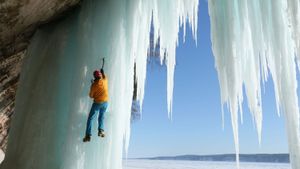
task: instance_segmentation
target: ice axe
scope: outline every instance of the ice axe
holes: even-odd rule
[[[102,58],[102,66],[100,70],[100,71],[103,70],[105,61],[105,58]],[[92,79],[91,82],[92,83],[95,81]]]
[[[102,69],[104,69],[105,59],[106,58],[102,58],[102,68],[100,70],[102,74],[103,78],[105,78],[104,70]]]
[[[105,58],[102,58],[102,68],[100,69],[103,69],[104,68]]]

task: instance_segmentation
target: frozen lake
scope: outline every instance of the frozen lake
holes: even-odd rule
[[[124,160],[123,163],[123,168],[126,169],[236,169],[236,163],[232,162],[213,162],[193,161],[189,161],[157,160]],[[241,169],[291,169],[290,164],[272,163],[241,163],[240,168]]]

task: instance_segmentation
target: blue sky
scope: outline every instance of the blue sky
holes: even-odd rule
[[[175,71],[173,105],[173,120],[169,119],[167,113],[166,82],[166,68],[158,66],[154,64],[148,65],[147,78],[145,90],[145,95],[141,120],[132,124],[130,145],[128,153],[128,158],[170,155],[195,154],[210,154],[235,153],[233,137],[229,112],[225,109],[225,127],[223,131],[222,126],[222,122],[219,84],[212,54],[210,36],[210,23],[208,14],[207,3],[205,0],[200,0],[198,27],[198,46],[195,45],[190,28],[188,29],[185,43],[182,43],[182,30],[180,33],[180,43],[177,49],[177,58]],[[240,125],[239,129],[240,139],[240,149],[241,153],[288,153],[285,129],[284,117],[277,117],[272,81],[270,78],[263,93],[263,114],[264,114],[261,146],[259,146],[255,127],[251,116],[247,107],[247,100],[244,101],[244,123]]]

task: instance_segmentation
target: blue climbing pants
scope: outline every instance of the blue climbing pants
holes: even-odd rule
[[[87,135],[91,136],[92,122],[93,118],[95,117],[98,112],[99,112],[98,119],[98,130],[103,130],[104,124],[103,126],[104,114],[106,112],[108,105],[108,103],[107,102],[97,103],[94,102],[92,105],[88,118],[87,123],[86,131],[86,135]]]

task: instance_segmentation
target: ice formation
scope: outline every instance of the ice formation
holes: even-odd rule
[[[243,92],[244,87],[247,98],[249,108],[256,123],[259,139],[261,138],[262,122],[262,110],[261,89],[262,85],[267,79],[269,73],[274,81],[274,87],[278,113],[282,111],[286,119],[286,124],[289,146],[291,164],[294,169],[300,169],[300,163],[299,110],[297,91],[296,62],[299,69],[300,47],[300,2],[297,0],[256,0],[246,1],[234,0],[230,1],[214,0],[209,1],[209,11],[211,22],[211,32],[212,46],[215,59],[215,64],[218,74],[221,91],[221,100],[222,104],[227,104],[231,113],[231,117],[234,134],[234,139],[236,146],[236,152],[239,153],[238,136],[238,111],[242,112]]]
[[[173,78],[175,62],[175,51],[180,26],[186,27],[186,19],[191,24],[195,37],[197,28],[197,20],[198,0],[84,0],[80,8],[69,17],[49,26],[40,29],[33,37],[23,67],[16,102],[16,112],[12,123],[6,156],[0,168],[5,169],[93,169],[122,169],[123,144],[127,149],[130,132],[130,112],[133,93],[134,63],[136,62],[136,71],[138,86],[137,97],[142,103],[146,70],[147,54],[151,21],[153,17],[154,35],[155,42],[160,37],[161,54],[166,51],[168,54],[166,59],[168,78],[168,106],[170,111],[172,103]],[[102,57],[106,58],[105,71],[109,79],[110,105],[108,113],[106,114],[105,127],[107,137],[103,140],[94,135],[91,142],[87,144],[82,144],[87,116],[92,101],[87,97],[93,70],[100,67]]]
[[[31,42],[23,68],[17,95],[16,110],[11,129],[7,153],[1,169],[52,169],[56,168],[71,169],[81,169],[85,168],[94,169],[117,169],[122,168],[123,144],[127,149],[130,132],[130,116],[133,91],[134,66],[135,62],[138,88],[137,93],[138,100],[142,103],[143,99],[146,70],[147,54],[151,21],[153,18],[154,34],[154,42],[160,37],[160,51],[161,61],[166,61],[168,78],[167,86],[168,109],[171,113],[172,101],[173,79],[175,63],[175,50],[180,26],[186,27],[186,19],[190,24],[196,39],[198,0],[85,0],[80,7],[71,16],[52,25],[40,29],[35,35]],[[244,86],[250,110],[253,114],[257,127],[259,138],[261,134],[262,118],[261,83],[265,82],[270,73],[274,82],[277,106],[285,114],[288,134],[291,162],[294,169],[300,169],[299,117],[296,70],[296,63],[300,64],[300,3],[296,0],[255,0],[247,1],[233,0],[229,1],[219,0],[209,0],[209,10],[211,19],[212,39],[213,50],[220,83],[222,104],[227,103],[231,113],[236,149],[239,154],[238,137],[238,112],[242,110],[243,90]],[[109,77],[110,95],[110,107],[105,119],[107,136],[103,141],[94,136],[89,144],[82,143],[87,115],[91,102],[87,95],[93,70],[100,67],[102,57],[106,58],[105,71]]]

